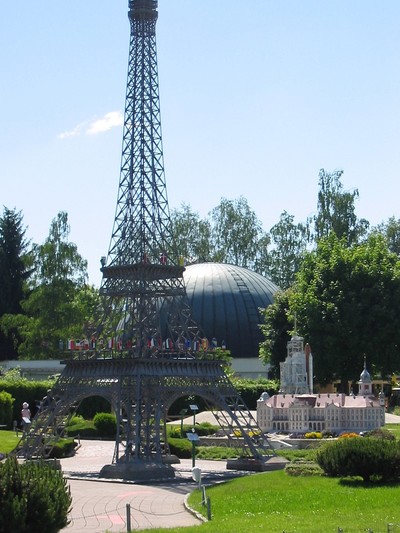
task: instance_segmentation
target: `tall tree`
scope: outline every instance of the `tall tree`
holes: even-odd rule
[[[308,221],[314,228],[313,237],[317,242],[321,239],[328,236],[332,231],[340,239],[344,238],[349,246],[360,241],[366,234],[369,224],[365,219],[358,219],[355,212],[355,201],[359,196],[358,188],[351,191],[344,191],[341,179],[343,172],[342,170],[336,170],[332,172],[326,172],[323,168],[319,172],[319,189],[318,196],[317,215]]]
[[[210,249],[210,237],[211,229],[209,220],[202,220],[199,215],[191,210],[190,206],[186,204],[182,204],[181,208],[172,210],[171,214],[172,232],[179,254],[186,259],[189,263],[200,262],[206,262],[212,260],[212,253]]]
[[[22,312],[21,303],[25,295],[25,286],[31,272],[30,265],[31,259],[28,250],[28,243],[25,237],[26,229],[23,223],[23,218],[21,212],[4,208],[3,214],[0,219],[0,320],[6,314],[17,314]],[[11,329],[6,333],[0,329],[0,360],[17,358],[17,353],[16,348],[19,341],[16,329]]]
[[[80,336],[84,335],[84,327],[90,313],[90,309],[97,297],[89,291],[86,284],[87,276],[87,263],[80,255],[75,244],[69,241],[69,228],[67,212],[60,212],[51,224],[48,237],[43,244],[34,246],[35,262],[36,271],[32,281],[31,292],[22,305],[25,315],[5,315],[3,322],[3,328],[17,328],[22,339],[19,349],[19,353],[21,357],[43,359],[57,356],[61,342],[70,337]]]
[[[279,222],[272,227],[269,232],[272,247],[268,256],[268,267],[265,273],[271,280],[284,290],[288,288],[293,284],[296,272],[299,270],[302,258],[307,246],[307,231],[306,226],[300,223],[294,224],[294,216],[284,211],[280,216]]]
[[[333,232],[329,237],[320,240],[316,250],[306,256],[297,277],[295,288],[290,299],[291,315],[297,314],[299,330],[311,345],[315,356],[314,367],[318,381],[323,383],[337,379],[344,380],[355,379],[363,365],[364,355],[373,373],[385,376],[400,369],[400,330],[398,326],[398,318],[400,314],[400,263],[396,255],[388,251],[385,239],[378,235],[371,235],[365,242],[349,248],[344,240],[340,241]]]
[[[215,251],[214,260],[218,262],[229,263],[247,268],[253,268],[255,264],[255,260],[257,255],[259,242],[263,235],[262,227],[261,223],[245,198],[241,196],[238,200],[221,199],[220,204],[211,211],[212,229],[212,243]]]
[[[388,247],[390,251],[394,253],[400,257],[400,219],[396,219],[393,215],[385,222],[383,222],[373,229],[373,232],[377,232],[382,234],[386,238]]]
[[[290,339],[290,331],[293,327],[293,321],[290,315],[290,308],[289,297],[291,289],[286,291],[275,293],[274,302],[263,311],[264,317],[264,322],[259,326],[264,336],[265,340],[260,343],[260,357],[264,364],[271,364],[270,374],[276,378],[280,377],[279,371],[280,369],[279,363],[285,360],[287,352],[287,343]]]

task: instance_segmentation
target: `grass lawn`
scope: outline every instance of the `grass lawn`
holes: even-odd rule
[[[395,435],[397,439],[400,439],[400,424],[387,424],[383,427],[388,430]]]
[[[13,450],[19,442],[21,434],[20,431],[18,437],[16,436],[15,431],[0,430],[0,453],[7,454]]]
[[[338,533],[338,528],[342,528],[344,533],[358,533],[369,531],[376,533],[387,533],[389,523],[400,526],[400,509],[398,504],[400,497],[400,485],[382,486],[365,486],[358,480],[343,480],[321,477],[290,477],[283,471],[275,471],[236,479],[207,489],[207,494],[210,499],[212,508],[212,521],[201,526],[201,532],[252,533],[256,531],[268,533]],[[197,489],[189,498],[189,504],[195,509],[205,514],[204,508],[200,503],[201,495]],[[169,529],[168,533],[181,532],[199,532],[199,527]],[[161,528],[152,531],[162,533]]]

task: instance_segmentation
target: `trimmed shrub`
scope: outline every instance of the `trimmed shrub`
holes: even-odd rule
[[[12,423],[12,419],[13,409],[14,398],[8,392],[2,391],[0,394],[0,424],[4,424],[11,428]]]
[[[243,452],[241,448],[236,448],[216,446],[199,446],[196,450],[196,458],[200,459],[213,460],[222,460],[233,459],[237,458],[241,456]]]
[[[174,438],[168,438],[168,442],[171,454],[175,455],[179,458],[192,458],[192,443],[188,439]]]
[[[116,415],[109,413],[97,413],[93,419],[94,426],[97,431],[99,437],[110,438],[115,438],[116,434],[117,426]]]
[[[66,436],[71,437],[77,437],[78,435],[83,438],[96,438],[98,435],[98,433],[94,426],[93,420],[86,420],[79,416],[73,416],[69,421],[65,428],[65,432]]]
[[[345,438],[329,444],[317,452],[316,457],[317,462],[328,476],[338,476],[342,477],[355,476],[363,477],[364,482],[377,481],[391,481],[400,479],[400,442],[371,438]]]
[[[20,465],[15,458],[10,457],[4,462],[0,464],[0,533],[43,533],[56,533],[68,524],[68,514],[72,501],[69,489],[61,471],[55,469],[43,463],[34,463],[30,462]]]
[[[66,439],[59,439],[51,450],[49,456],[51,458],[62,458],[71,456],[77,444],[71,437]]]
[[[78,407],[77,414],[80,415],[85,419],[93,419],[96,414],[104,412],[109,413],[111,410],[111,406],[110,402],[106,399],[100,396],[89,396],[91,397],[84,398]]]
[[[169,437],[174,438],[180,438],[187,439],[187,433],[192,433],[192,425],[185,424],[182,428],[182,437],[181,434],[181,426],[175,425],[168,425],[168,433]],[[215,434],[219,427],[213,425],[207,422],[195,425],[195,432],[200,436],[206,436]]]
[[[323,473],[323,471],[319,465],[313,461],[293,461],[285,466],[285,471],[288,475],[293,476],[321,476]]]

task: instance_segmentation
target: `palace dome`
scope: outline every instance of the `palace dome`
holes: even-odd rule
[[[258,357],[259,351],[259,344],[263,339],[259,326],[263,319],[260,308],[265,308],[273,302],[274,295],[279,289],[275,284],[263,276],[245,268],[228,264],[214,263],[201,263],[187,266],[184,272],[184,278],[188,300],[192,311],[192,317],[199,327],[203,335],[210,341],[215,338],[219,347],[223,341],[233,357],[238,358]]]

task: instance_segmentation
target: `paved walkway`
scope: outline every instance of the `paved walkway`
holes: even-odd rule
[[[98,474],[104,464],[111,464],[115,442],[82,440],[79,448],[73,457],[61,459],[61,465],[70,486],[73,502],[70,517],[71,523],[62,531],[66,533],[79,533],[83,531],[98,533],[127,531],[127,503],[131,507],[131,531],[161,527],[181,527],[201,524],[201,520],[189,512],[185,506],[185,497],[198,486],[191,478],[192,460],[181,460],[181,464],[173,465],[176,470],[176,478],[167,482],[148,485],[129,482],[102,480],[98,478]],[[241,473],[226,471],[226,462],[196,460],[196,466],[201,469],[205,479],[219,480],[237,476]]]
[[[196,488],[196,483],[191,479],[192,460],[181,460],[181,464],[173,465],[176,471],[176,479],[167,482],[148,485],[129,482],[118,482],[99,479],[98,474],[104,464],[111,464],[115,443],[110,441],[96,441],[82,440],[79,448],[73,457],[61,460],[62,469],[68,479],[73,501],[70,517],[71,522],[62,532],[67,533],[81,533],[82,531],[94,533],[115,532],[127,532],[127,514],[126,505],[130,504],[131,514],[131,531],[161,527],[181,527],[201,524],[200,520],[189,512],[185,506],[185,497]],[[247,473],[227,471],[225,461],[214,461],[196,460],[196,465],[201,469],[205,483],[209,480],[222,480]],[[400,423],[400,416],[386,414],[386,423]]]

